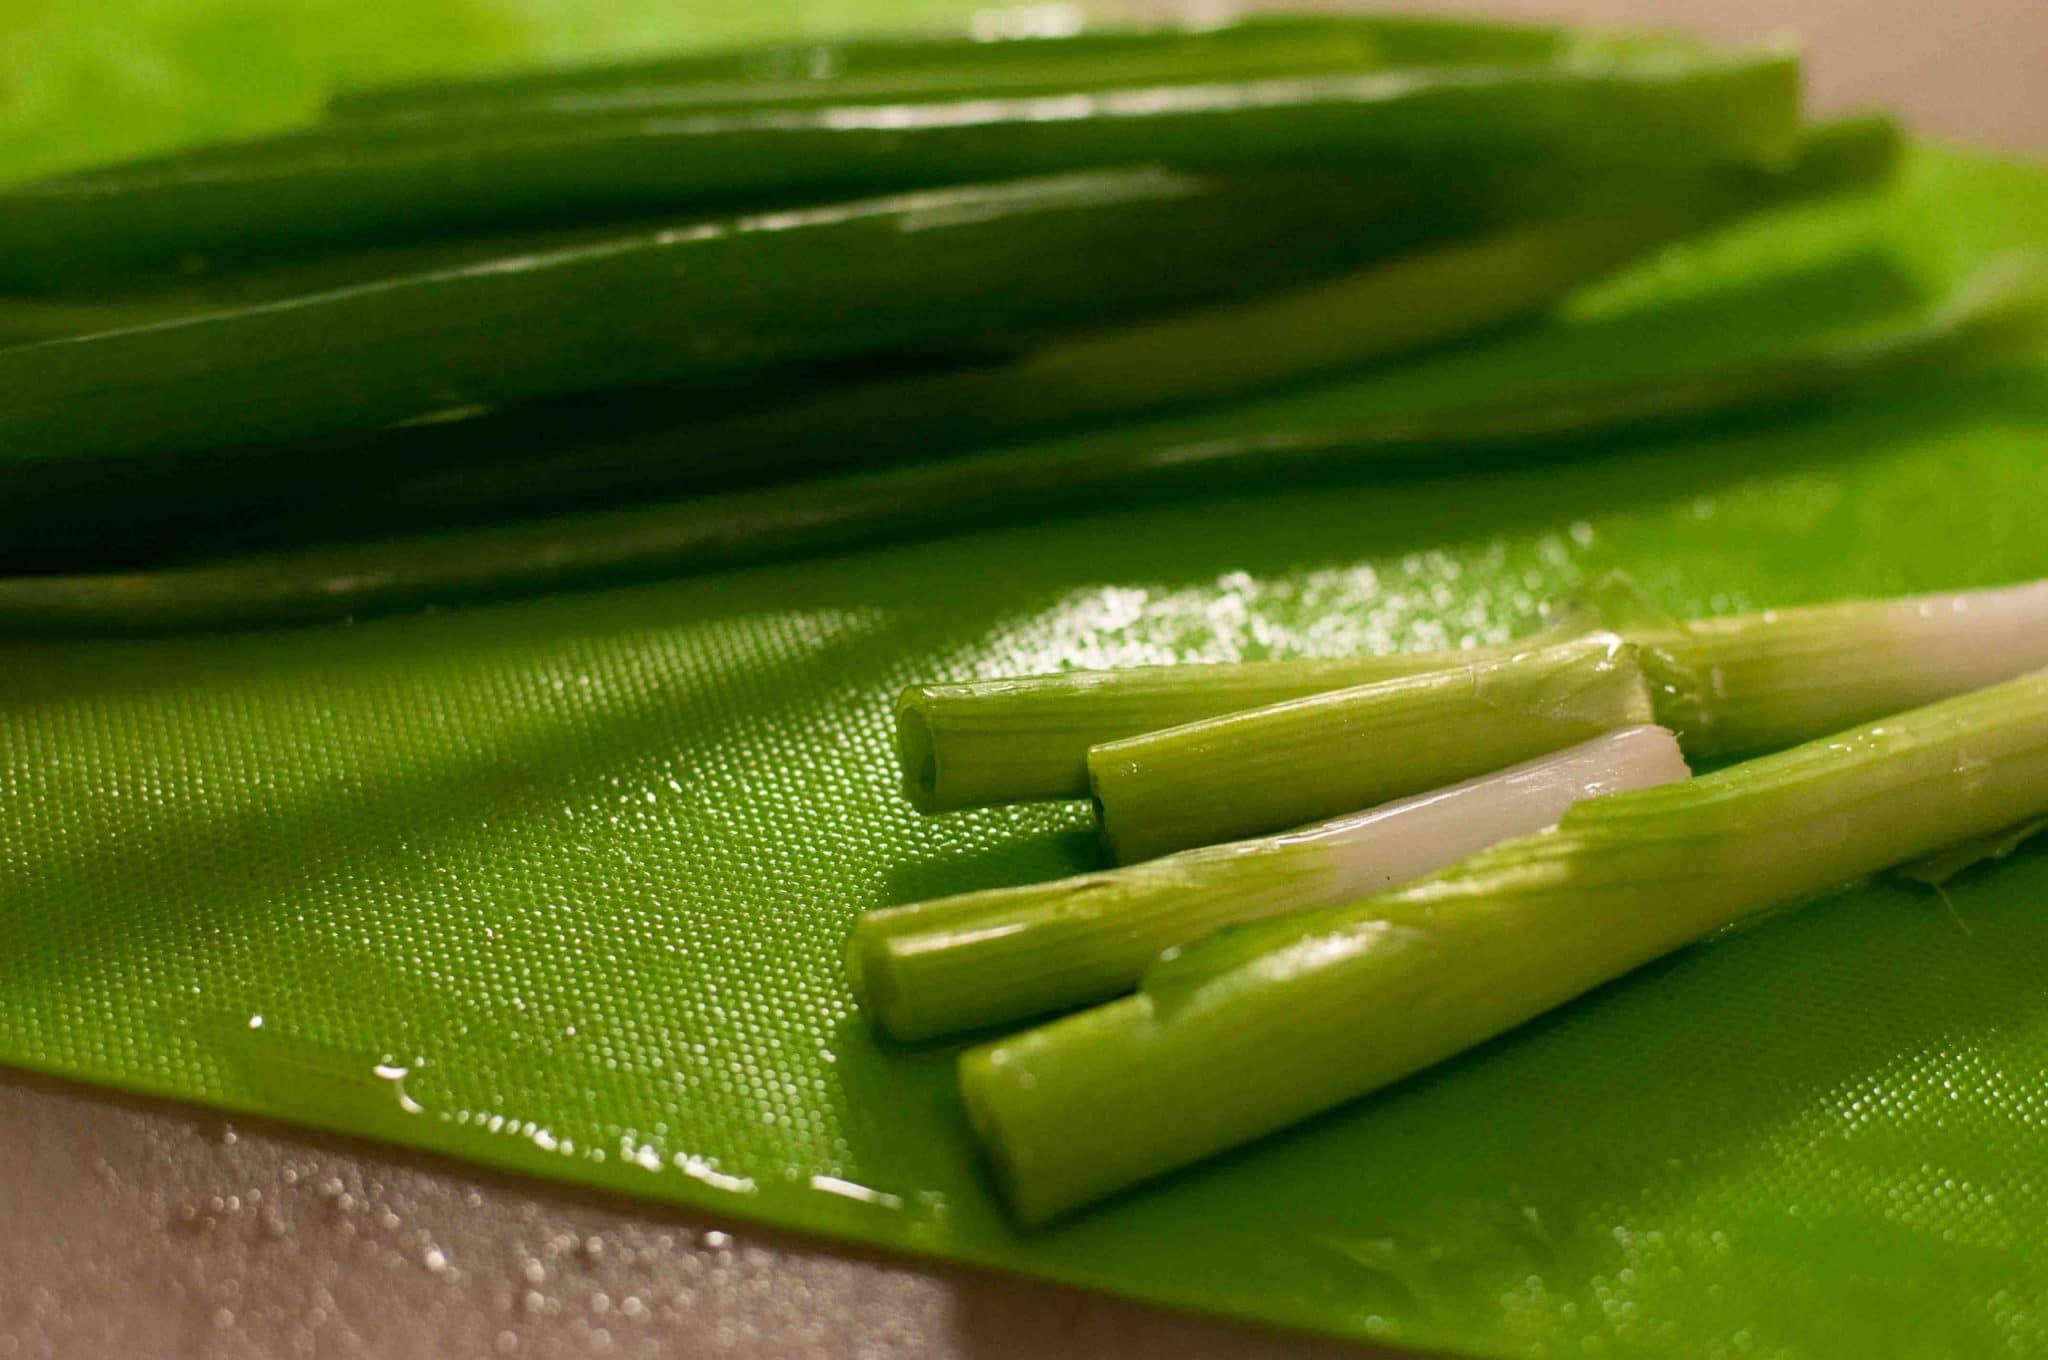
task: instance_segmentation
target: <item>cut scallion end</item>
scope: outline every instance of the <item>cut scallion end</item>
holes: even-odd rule
[[[1581,803],[1556,828],[1501,844],[1438,874],[1358,904],[1220,932],[1154,966],[1138,994],[969,1052],[960,1061],[962,1096],[1019,1219],[1035,1224],[1353,1099],[1450,1056],[1729,924],[2048,812],[2048,672],[2037,672],[1700,778]]]
[[[1157,954],[1222,926],[1347,903],[1450,864],[1493,843],[1550,826],[1580,799],[1682,779],[1689,773],[1672,734],[1648,725],[1617,731],[1553,754],[1445,788],[1273,837],[1196,849],[1136,865],[1044,883],[979,892],[866,913],[848,943],[851,969],[864,1008],[880,1028],[898,1040],[930,1039],[1030,1019],[1109,998],[1132,989]]]
[[[1603,586],[1559,613],[1550,637],[1599,626],[1638,643],[1658,721],[1678,731],[1689,756],[1700,759],[1759,753],[2048,665],[2048,580],[1980,590],[1842,602],[1683,622],[1644,606],[1631,587]],[[1341,688],[1513,654],[1539,644],[1526,640],[1462,651],[1082,671],[910,687],[898,702],[898,749],[910,798],[927,813],[1025,800],[1086,797],[1087,748],[1185,724]]]
[[[1598,634],[1501,657],[1298,699],[1097,746],[1088,753],[1090,780],[1105,840],[1120,862],[1134,862],[1185,848],[1277,832],[1465,779],[1620,728],[1652,722],[1651,699],[1633,647],[1611,634]]]
[[[1527,650],[1523,643],[1453,652],[1429,651],[1294,661],[1139,667],[908,687],[896,706],[896,749],[906,794],[919,810],[929,813],[1011,802],[1089,796],[1088,748],[1127,737],[1322,692],[1388,680]]]

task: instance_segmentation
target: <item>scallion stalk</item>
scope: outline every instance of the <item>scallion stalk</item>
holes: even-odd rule
[[[1088,796],[1088,754],[1091,746],[1312,695],[1508,656],[1529,646],[1525,641],[1457,651],[1423,651],[1291,661],[1146,666],[907,687],[895,708],[895,745],[905,793],[920,811],[930,813],[1021,801]]]
[[[1035,1224],[1363,1095],[1483,1041],[1712,931],[2048,811],[2048,672],[2037,672],[1690,781],[1588,801],[1572,809],[1557,828],[1504,843],[1431,877],[1354,905],[1221,932],[1155,965],[1139,994],[968,1052],[959,1066],[965,1104],[1018,1218]]]
[[[1673,48],[1672,40],[1580,35],[1557,29],[1407,16],[1259,15],[1209,27],[1093,28],[1069,35],[1016,37],[969,35],[854,36],[541,71],[525,71],[342,91],[329,105],[329,121],[348,124],[494,116],[565,106],[626,107],[818,102],[1023,92],[1038,89],[1084,90],[1114,84],[1158,83],[1381,66],[1550,61],[1647,41]]]
[[[1652,722],[1651,700],[1634,647],[1611,634],[1595,634],[1510,655],[1316,695],[1097,746],[1088,753],[1090,780],[1104,840],[1119,862],[1130,863],[1187,848],[1274,833],[1467,779],[1622,728]]]
[[[1273,837],[1190,850],[1140,864],[1048,882],[979,892],[865,913],[849,942],[850,972],[863,1006],[879,1027],[898,1040],[921,1040],[1019,1022],[1109,998],[1132,989],[1159,953],[1226,925],[1347,903],[1443,867],[1491,844],[1549,826],[1583,798],[1684,779],[1689,771],[1670,732],[1647,725],[1616,731],[1561,751],[1438,790]]]
[[[482,135],[426,129],[402,140],[376,133],[358,145],[334,145],[333,134],[309,134],[60,177],[0,191],[0,282],[27,291],[70,279],[160,271],[185,259],[217,262],[460,233],[691,209],[763,208],[976,181],[1146,163],[1223,174],[1291,167],[1357,175],[1375,163],[1470,157],[1497,164],[1535,158],[1589,166],[1781,166],[1797,151],[1799,64],[1781,52],[1542,64],[1423,68],[1048,95],[801,107],[754,107],[632,117],[545,116]]]
[[[1785,747],[1843,727],[1994,683],[2048,665],[2048,579],[1988,589],[1871,600],[1855,600],[1637,628],[1616,617],[1608,623],[1639,644],[1655,692],[1658,719],[1677,730],[1689,756],[1704,760],[1750,755]]]
[[[243,627],[359,616],[425,603],[449,603],[752,563],[1029,519],[1076,506],[1199,493],[1279,476],[1355,475],[1389,465],[1553,455],[1577,441],[1626,434],[1646,436],[1839,396],[1916,368],[1977,356],[2038,317],[2040,273],[2028,257],[1993,265],[1936,311],[1870,336],[1730,367],[1402,418],[1267,428],[1224,440],[1140,427],[855,475],[611,510],[242,556],[158,569],[0,577],[0,634],[90,634]],[[912,797],[931,810],[1028,799],[1085,797],[1089,746],[1253,706],[1473,658],[1452,654],[1408,659],[1350,658],[1083,672],[914,687],[900,701],[899,744]]]
[[[2048,665],[2048,580],[1986,590],[1843,602],[1675,624],[1606,617],[1582,607],[1561,614],[1563,626],[1607,626],[1639,643],[1659,721],[1675,729],[1694,759],[1745,755],[1788,745],[1843,726]],[[909,687],[897,701],[896,744],[909,798],[924,812],[1089,794],[1085,777],[1090,747],[1340,688],[1507,654],[1526,642],[1467,651],[1081,671]]]
[[[723,381],[801,362],[1034,343],[1048,330],[1119,323],[1292,286],[1357,267],[1371,246],[1347,235],[1381,208],[1370,188],[1333,186],[1317,197],[1277,179],[1211,180],[1144,168],[941,189],[791,211],[703,221],[352,285],[160,322],[0,349],[0,474],[71,459],[125,456],[327,436],[547,397],[643,384]],[[1297,253],[1272,249],[1298,228],[1308,241]]]
[[[531,410],[516,410],[439,434],[405,466],[429,465],[394,485],[366,487],[358,515],[398,525],[648,499],[693,490],[1011,443],[1035,431],[1234,397],[1384,360],[1539,312],[1570,291],[1677,237],[1792,199],[1869,185],[1889,173],[1900,146],[1895,127],[1882,119],[1855,119],[1811,129],[1794,164],[1776,173],[1737,170],[1596,176],[1525,167],[1490,172],[1471,183],[1424,189],[1395,176],[1345,236],[1374,262],[1298,287],[1050,341],[1004,360],[791,392],[771,404],[675,423],[631,423],[615,437],[569,422],[556,437],[536,430]],[[951,489],[1007,484],[980,502],[1016,512],[1072,494],[1066,483],[1079,477],[1139,489],[1215,477],[1232,459],[1213,448],[1133,467],[1126,452],[1146,431],[1089,429],[1087,458],[1013,449]],[[1697,395],[1709,403],[1787,401],[1845,379],[1807,361],[1801,378],[1781,372],[1775,399],[1764,371],[1726,375],[1726,390]],[[243,533],[292,537],[288,515],[243,528]],[[1307,450],[1266,449],[1275,464],[1312,462]],[[1676,392],[1664,392],[1659,419],[1677,420]],[[348,512],[345,499],[308,513],[314,517]],[[483,452],[509,446],[535,449],[515,457]]]

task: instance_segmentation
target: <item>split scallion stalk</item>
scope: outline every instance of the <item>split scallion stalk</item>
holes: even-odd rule
[[[1429,878],[1352,905],[1222,932],[1155,965],[1139,994],[970,1051],[959,1062],[965,1105],[1017,1218],[1033,1225],[1344,1103],[1456,1054],[1715,930],[2048,811],[2048,673],[2037,672],[1682,783],[1582,802],[1555,829],[1504,843]]]
[[[852,476],[613,510],[241,557],[152,570],[0,578],[0,634],[88,634],[231,628],[359,616],[425,603],[448,603],[738,565],[1027,519],[1079,505],[1190,494],[1286,476],[1354,475],[1390,465],[1552,455],[1585,440],[1660,433],[1826,399],[1916,368],[1979,354],[2038,317],[2040,271],[2019,258],[1962,288],[1946,306],[1882,334],[1739,365],[1507,404],[1326,426],[1269,428],[1222,440],[1141,427]],[[1028,799],[1085,797],[1088,747],[1140,733],[1317,692],[1474,659],[1457,653],[1426,657],[1377,657],[1138,668],[911,687],[899,704],[899,742],[911,795],[927,811]]]
[[[882,1030],[899,1040],[922,1040],[1027,1020],[1128,993],[1159,953],[1222,926],[1347,903],[1443,867],[1491,844],[1552,825],[1580,799],[1687,778],[1688,771],[1674,738],[1661,727],[1623,729],[1507,769],[1282,835],[1191,850],[1147,862],[1052,882],[983,891],[864,914],[849,941],[850,973],[863,1007]]]
[[[336,144],[334,131],[290,137],[41,181],[0,192],[0,284],[32,290],[77,277],[162,270],[181,261],[227,262],[261,255],[670,210],[769,206],[1112,165],[1161,164],[1184,170],[1237,173],[1286,167],[1360,174],[1389,159],[1443,167],[1457,156],[1498,164],[1538,158],[1601,166],[1779,166],[1797,150],[1798,65],[1789,55],[1765,53],[1679,57],[1668,54],[1565,65],[1464,66],[949,101],[728,109],[637,117],[550,115],[484,134],[426,130],[401,140],[377,133],[357,145]]]
[[[1275,833],[1480,775],[1622,728],[1653,722],[1651,700],[1634,647],[1611,634],[1594,634],[1497,658],[1316,695],[1097,746],[1088,753],[1090,780],[1105,842],[1119,862],[1130,863],[1187,848]]]

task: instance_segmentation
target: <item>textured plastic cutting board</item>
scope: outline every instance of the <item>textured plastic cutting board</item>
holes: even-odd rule
[[[1502,636],[1550,592],[1619,566],[1679,613],[2048,576],[2048,367],[1995,376],[1904,384],[1887,400],[1794,426],[1610,451],[1563,466],[1424,476],[1091,517],[819,562],[350,627],[150,643],[0,646],[0,1061],[394,1140],[561,1178],[1248,1317],[1482,1353],[1968,1354],[2048,1351],[2048,853],[2034,849],[1957,881],[1948,901],[1898,885],[1869,886],[1687,952],[1379,1098],[1036,1236],[1013,1235],[984,1191],[951,1094],[947,1055],[879,1050],[851,1009],[838,944],[860,908],[1068,870],[1093,856],[1079,811],[1062,807],[917,820],[894,794],[885,738],[889,694],[908,679],[1175,659],[1298,654]],[[2007,243],[2048,237],[2048,174],[1928,153],[1885,200],[1810,212],[1683,251],[1582,301],[1558,328],[1217,420],[1242,429],[1301,405],[1384,410],[1754,350],[1903,303]],[[413,3],[383,27],[356,7],[238,9],[165,0],[52,19],[0,49],[10,80],[41,59],[58,102],[16,101],[10,168],[142,144],[153,132],[116,116],[52,151],[69,58],[153,70],[174,132],[289,116],[326,72],[568,49],[569,6]],[[246,73],[269,41],[273,84],[226,108],[179,92],[194,70]],[[649,6],[621,6],[599,43],[624,45]]]

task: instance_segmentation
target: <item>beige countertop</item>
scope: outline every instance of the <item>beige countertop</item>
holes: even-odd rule
[[[639,1355],[793,1357],[1308,1357],[1362,1354],[1353,1348],[1190,1318],[1045,1285],[825,1244],[736,1222],[600,1198],[373,1145],[318,1136],[0,1070],[0,1359],[133,1357],[410,1357]],[[1679,24],[1724,40],[1793,33],[1808,47],[1815,103],[1826,110],[1886,104],[1926,133],[2048,157],[2048,2],[2023,0],[1450,0],[1443,8],[1610,23]]]

